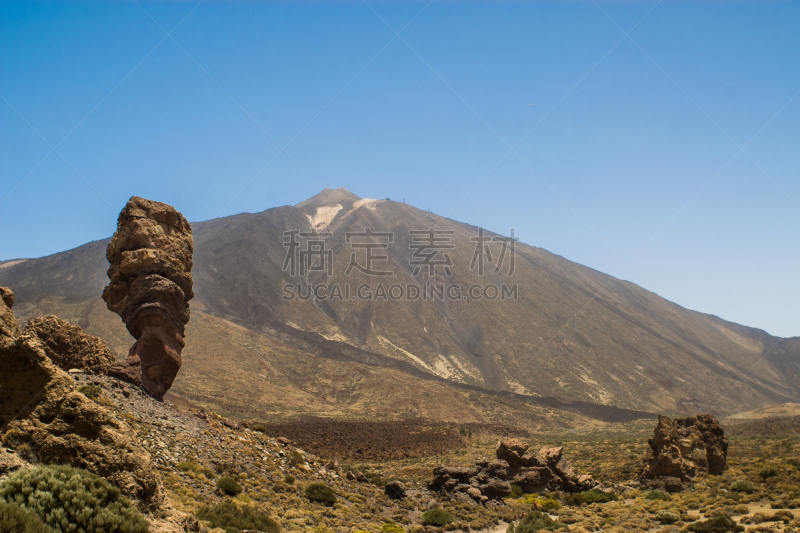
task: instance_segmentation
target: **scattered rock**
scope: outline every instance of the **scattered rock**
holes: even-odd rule
[[[682,482],[693,481],[698,474],[720,475],[728,467],[726,462],[728,443],[723,429],[712,414],[699,414],[691,417],[671,419],[667,416],[659,415],[658,422],[653,435],[648,441],[650,448],[640,470],[640,478],[647,479],[668,477],[677,478]],[[674,488],[676,484],[670,480],[670,487]]]
[[[291,443],[291,441],[290,440],[283,437],[278,437],[276,440],[280,443],[284,445],[290,445]]]
[[[438,503],[437,500],[433,499],[430,499],[426,505],[425,509],[428,510],[440,508]]]
[[[352,481],[356,480],[356,477],[354,473],[353,472],[348,470],[345,475],[348,480]]]
[[[238,424],[235,422],[229,419],[225,419],[222,424],[229,428],[234,430],[238,429]]]
[[[52,315],[32,319],[24,328],[24,333],[37,338],[43,345],[46,355],[58,366],[65,371],[78,370],[90,374],[105,374],[110,366],[115,362],[115,358],[103,339],[84,333],[80,327]]]
[[[329,461],[325,466],[326,469],[334,472],[338,472],[339,470],[339,465],[338,461],[334,459],[334,460]]]
[[[120,315],[129,331],[137,340],[131,348],[126,363],[111,368],[109,374],[124,380],[138,371],[143,388],[156,399],[163,400],[164,393],[170,388],[181,366],[181,352],[184,346],[184,328],[189,319],[188,301],[193,297],[191,271],[192,267],[193,241],[191,227],[182,214],[169,205],[133,196],[120,213],[116,231],[107,249],[109,285],[104,290],[103,297],[108,309]]]
[[[428,485],[429,490],[447,493],[465,493],[477,500],[474,489],[487,498],[499,499],[511,494],[511,484],[519,485],[525,493],[529,493],[560,490],[572,492],[591,489],[598,484],[589,475],[578,475],[563,455],[563,448],[543,448],[537,453],[533,453],[527,444],[515,439],[507,439],[499,442],[496,449],[497,460],[478,460],[473,468],[439,466],[434,469],[434,478]]]
[[[385,485],[384,491],[386,495],[393,499],[401,499],[406,496],[404,483],[396,480],[390,482]]]

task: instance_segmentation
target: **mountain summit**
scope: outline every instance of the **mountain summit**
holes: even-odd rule
[[[434,380],[442,394],[482,394],[576,401],[591,405],[674,413],[703,410],[726,414],[800,398],[800,339],[783,339],[678,306],[651,292],[512,239],[390,200],[361,199],[345,189],[326,189],[300,204],[192,224],[195,246],[193,315],[206,329],[187,335],[187,363],[173,390],[186,398],[225,393],[211,376],[219,367],[234,375],[245,369],[242,386],[274,388],[278,374],[298,399],[297,380],[316,364],[315,376],[326,384],[326,405],[369,407],[354,391],[368,382],[355,380],[354,366],[345,382],[328,382],[318,358],[345,361],[392,369],[394,383],[416,383],[378,400],[393,414],[444,407],[413,392],[420,379]],[[57,310],[67,318],[73,315],[88,332],[106,338],[113,347],[129,343],[115,321],[98,308],[105,279],[105,240],[69,251],[0,269],[0,284],[16,291],[20,316],[29,317]],[[214,364],[192,379],[192,353],[197,365]],[[274,366],[280,352],[287,366]],[[382,378],[358,366],[378,383]],[[228,345],[218,345],[224,330]]]

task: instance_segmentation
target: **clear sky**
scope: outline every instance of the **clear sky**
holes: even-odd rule
[[[299,202],[327,187],[345,187],[362,197],[391,198],[505,234],[512,226],[522,241],[647,288],[678,304],[784,336],[800,336],[800,2],[598,2],[423,3],[129,2],[2,2],[0,15],[0,259],[43,256],[112,235],[119,210],[133,194],[173,204],[193,222]]]

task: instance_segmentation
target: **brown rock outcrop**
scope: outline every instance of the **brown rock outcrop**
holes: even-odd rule
[[[434,470],[434,479],[428,484],[428,488],[433,491],[453,493],[462,493],[474,496],[480,493],[481,497],[501,498],[511,494],[511,484],[519,485],[525,493],[560,490],[571,492],[592,489],[597,484],[589,475],[578,475],[563,455],[563,448],[542,448],[536,453],[529,449],[529,445],[516,439],[507,439],[499,442],[496,449],[496,460],[479,460],[473,468],[437,466]]]
[[[193,247],[191,227],[182,214],[169,205],[133,196],[120,213],[116,231],[107,249],[109,285],[104,290],[103,297],[108,309],[120,315],[129,331],[137,340],[131,348],[127,360],[109,369],[109,375],[136,383],[135,375],[140,375],[142,388],[159,401],[171,386],[181,366],[181,352],[184,346],[184,328],[189,319],[189,301],[193,297],[191,276]]]
[[[78,369],[89,374],[105,374],[110,366],[115,362],[115,358],[104,341],[97,337],[84,333],[81,328],[55,316],[49,315],[31,320],[25,327],[24,333],[36,338],[41,342],[47,357],[63,370]]]
[[[47,464],[67,464],[94,472],[120,488],[124,494],[137,502],[143,510],[153,510],[161,507],[164,499],[148,454],[140,448],[132,431],[109,411],[92,401],[76,390],[74,380],[47,357],[45,347],[36,337],[24,334],[15,337],[3,334],[0,339],[0,434],[4,443],[16,447],[27,443],[40,462]],[[9,315],[14,318],[6,297],[0,301],[0,315],[5,320]]]
[[[691,481],[699,474],[719,475],[728,467],[726,462],[728,443],[723,429],[712,414],[699,414],[691,417],[671,419],[667,416],[659,415],[658,422],[653,435],[648,441],[650,448],[640,470],[640,477],[646,479],[665,477],[674,477],[684,481]]]

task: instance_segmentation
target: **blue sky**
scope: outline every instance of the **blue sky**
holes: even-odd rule
[[[393,198],[502,233],[513,227],[522,241],[640,285],[686,307],[790,337],[800,334],[800,3],[597,2],[425,3],[129,2],[2,2],[0,15],[0,259],[49,255],[113,233],[117,213],[132,194],[175,204],[192,222],[299,202],[327,187],[345,187],[362,197]]]

